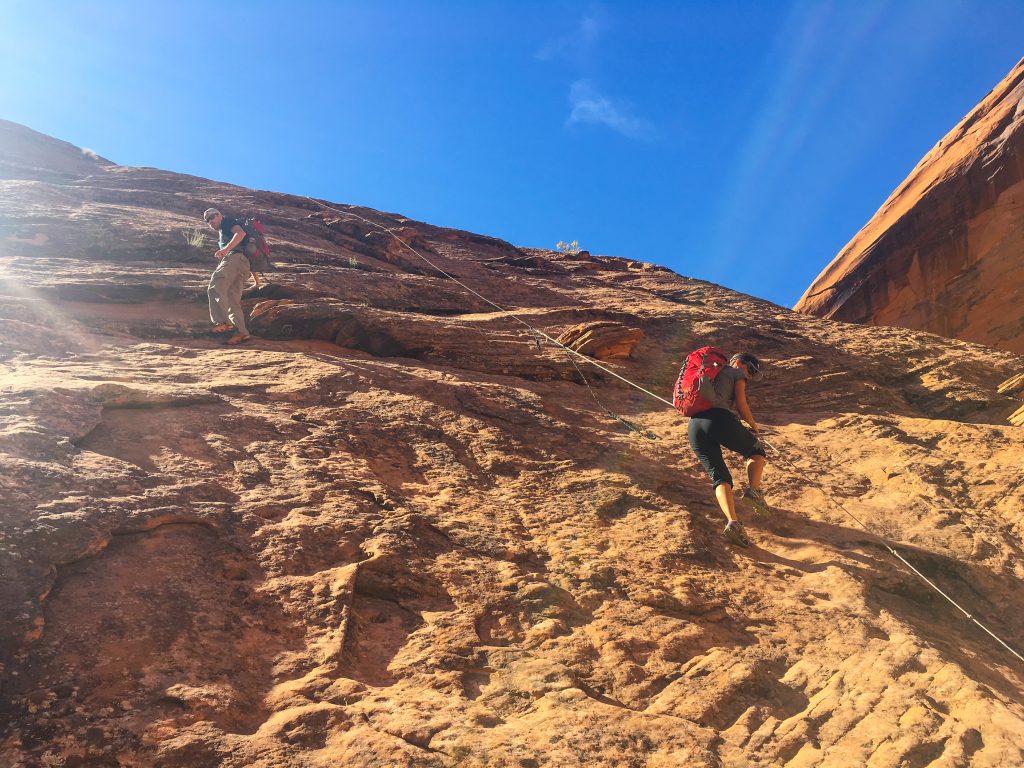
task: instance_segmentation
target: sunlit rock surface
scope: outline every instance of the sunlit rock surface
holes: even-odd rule
[[[892,325],[923,330],[1024,354],[1024,273],[1021,256],[1024,246],[1024,59],[964,119],[929,152],[866,225],[816,279],[797,304],[795,309],[828,318],[877,325]]]
[[[667,398],[684,354],[706,343],[759,354],[769,375],[751,389],[751,404],[785,458],[773,454],[766,480],[770,517],[743,512],[756,548],[727,547],[708,483],[686,447],[686,421],[656,401],[581,363],[594,397],[567,355],[453,283],[375,227],[299,197],[259,192],[161,171],[110,165],[9,123],[1,125],[0,228],[0,764],[7,766],[502,766],[1007,766],[1024,764],[1024,666],[912,575],[814,486],[818,483],[998,634],[1019,649],[1023,644],[1021,431],[1005,421],[1021,404],[1017,388],[996,389],[1023,371],[1021,357],[919,332],[834,324],[635,261],[541,251],[360,208],[336,207],[392,229],[447,272],[554,337],[574,327],[635,329],[628,356],[604,364]],[[281,268],[246,299],[259,339],[235,349],[209,334],[205,289],[214,244],[185,242],[207,205],[263,216]],[[659,439],[632,431],[607,409]]]

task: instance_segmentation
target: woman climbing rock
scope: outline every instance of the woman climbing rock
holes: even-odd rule
[[[763,376],[759,359],[746,351],[736,354],[726,363],[726,357],[717,349],[706,347],[691,354],[676,386],[676,406],[690,417],[688,434],[690,446],[711,479],[717,501],[727,520],[723,535],[731,542],[742,547],[751,547],[751,542],[737,516],[732,476],[723,458],[722,447],[740,454],[746,461],[747,485],[742,498],[760,512],[767,512],[768,508],[761,489],[761,482],[766,459],[764,448],[758,438],[758,426],[750,410],[746,395],[747,380],[760,381]],[[749,427],[744,427],[732,410],[733,406]]]

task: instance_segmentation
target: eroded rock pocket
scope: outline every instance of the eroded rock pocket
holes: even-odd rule
[[[211,721],[224,732],[251,733],[267,718],[263,699],[278,677],[275,666],[286,662],[288,652],[301,646],[302,638],[275,602],[259,592],[262,576],[256,565],[225,544],[207,526],[172,523],[145,533],[116,536],[104,552],[63,568],[45,606],[46,625],[41,639],[14,670],[7,693],[14,727],[27,751],[42,752],[59,743],[64,754],[95,758],[146,752],[167,736],[199,720]]]

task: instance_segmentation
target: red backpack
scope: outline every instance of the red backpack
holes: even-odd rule
[[[263,273],[274,268],[270,260],[270,249],[265,236],[265,230],[261,221],[254,216],[240,221],[240,225],[247,235],[244,251],[250,263],[251,272]]]
[[[689,353],[674,387],[673,405],[685,416],[692,416],[715,406],[700,394],[701,381],[713,382],[728,363],[728,359],[722,351],[714,347],[706,346]]]

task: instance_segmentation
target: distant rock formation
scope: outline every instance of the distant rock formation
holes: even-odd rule
[[[913,328],[1022,353],[1024,347],[1024,63],[1023,59],[991,93],[927,154],[866,225],[815,280],[797,304],[795,309],[822,317],[853,322]]]
[[[913,564],[1014,646],[1024,647],[1021,436],[1005,419],[1020,407],[1022,357],[921,332],[832,323],[637,261],[530,249],[369,209],[244,188],[160,170],[117,166],[8,123],[0,149],[0,339],[0,766],[206,768],[523,768],[1024,765],[1024,668],[895,560],[876,537],[858,528],[814,483],[898,547]],[[739,551],[726,544],[709,482],[687,448],[687,420],[606,372],[616,372],[667,398],[685,354],[704,344],[758,353],[767,374],[747,394],[773,445],[766,477],[770,516],[739,510],[757,547]],[[200,213],[212,203],[231,213],[257,213],[266,224],[278,268],[243,298],[256,337],[245,347],[228,347],[211,330],[205,291],[215,245]],[[602,359],[605,371],[536,338],[513,318],[458,285],[453,277],[550,335]]]

